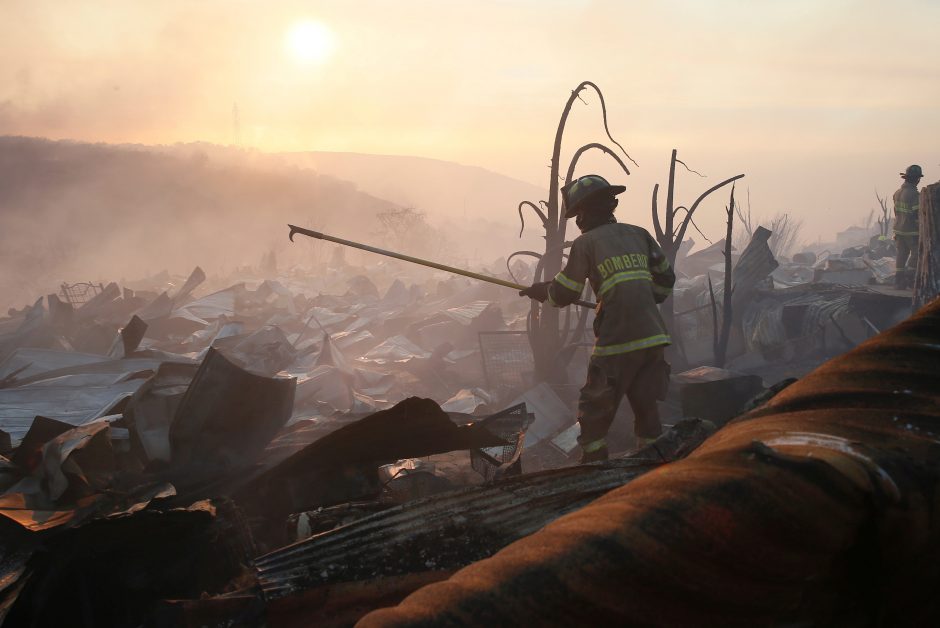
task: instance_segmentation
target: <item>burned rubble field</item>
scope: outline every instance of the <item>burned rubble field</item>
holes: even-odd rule
[[[636,452],[628,404],[623,404],[609,439],[614,456],[607,462],[578,466],[576,403],[592,341],[582,321],[563,383],[536,383],[526,329],[529,304],[507,289],[442,275],[408,275],[405,267],[384,262],[367,268],[336,264],[319,277],[245,274],[239,281],[208,280],[198,267],[187,277],[156,276],[140,282],[68,285],[0,319],[0,540],[3,550],[0,584],[0,624],[12,626],[266,626],[349,625],[489,557],[633,480],[678,463],[742,412],[759,413],[796,379],[909,316],[910,296],[873,285],[886,279],[870,263],[862,285],[826,282],[825,273],[863,268],[856,262],[806,260],[781,268],[774,258],[743,255],[741,298],[750,304],[736,322],[728,368],[710,368],[699,354],[711,328],[702,278],[682,278],[676,289],[676,308],[687,369],[673,374],[669,397],[661,406],[667,430],[656,442]],[[686,268],[711,265],[709,249],[687,259]]]

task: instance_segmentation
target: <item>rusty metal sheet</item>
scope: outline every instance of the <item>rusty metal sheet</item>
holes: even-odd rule
[[[461,489],[397,506],[339,528],[280,549],[255,560],[259,582],[268,600],[301,594],[306,590],[342,582],[398,576],[404,574],[455,569],[495,553],[509,543],[537,531],[552,520],[583,506],[604,493],[662,465],[664,461],[686,453],[704,440],[710,432],[707,423],[691,419],[659,439],[661,452],[642,452],[636,457],[512,477],[484,486]]]
[[[274,599],[298,593],[306,589],[329,584],[435,570],[454,569],[491,555],[507,544],[537,530],[550,521],[581,506],[611,489],[658,466],[655,461],[610,461],[600,468],[577,467],[536,473],[503,481],[494,486],[468,488],[407,503],[357,521],[338,530],[308,539],[256,559],[259,581],[267,599]]]

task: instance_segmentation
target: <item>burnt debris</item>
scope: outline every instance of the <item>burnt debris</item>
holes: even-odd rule
[[[934,481],[932,417],[936,307],[895,328],[910,312],[910,295],[886,286],[893,279],[873,246],[835,256],[801,254],[778,264],[761,229],[734,265],[737,278],[728,365],[718,370],[707,363],[713,323],[705,274],[714,274],[714,249],[689,255],[679,287],[675,306],[687,369],[676,369],[662,412],[668,429],[657,441],[637,449],[627,403],[610,433],[611,460],[577,467],[576,402],[592,339],[572,329],[559,381],[538,381],[526,330],[528,307],[509,290],[436,275],[410,276],[386,261],[367,268],[350,266],[340,255],[317,277],[210,279],[199,269],[175,280],[168,275],[128,288],[105,282],[69,287],[0,318],[0,625],[150,626],[327,625],[478,621],[486,617],[523,623],[686,620],[707,605],[724,622],[732,611],[759,623],[770,617],[799,621],[876,612],[901,617],[905,598],[933,618],[921,595],[930,579],[895,578],[892,564],[925,565],[935,539],[919,491]],[[871,549],[887,542],[878,530],[901,530],[914,520],[925,522],[916,540],[884,544],[878,579],[863,582],[858,574],[874,574]],[[555,603],[578,594],[575,581],[631,592],[582,600],[578,618]],[[743,585],[735,570],[759,568],[765,593],[734,597]],[[844,281],[860,262],[868,269],[865,281]],[[862,343],[859,348],[796,381],[816,366]],[[478,572],[483,588],[473,591],[462,584]],[[799,587],[807,577],[820,584],[813,594]],[[668,596],[670,613],[656,616]]]

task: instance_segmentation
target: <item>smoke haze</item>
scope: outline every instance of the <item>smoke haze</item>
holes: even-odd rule
[[[410,255],[436,255],[440,261],[473,266],[538,243],[534,231],[520,243],[517,226],[499,218],[498,212],[508,210],[518,194],[532,191],[526,184],[477,169],[426,160],[345,156],[278,156],[205,145],[158,147],[97,145],[26,138],[0,137],[0,231],[3,235],[0,287],[4,307],[20,306],[57,289],[62,282],[135,280],[163,271],[182,276],[199,264],[211,275],[231,273],[240,267],[257,267],[262,257],[273,251],[282,269],[296,266],[314,274],[325,260],[313,242],[303,239],[292,245],[287,239],[287,223],[299,224],[343,237],[386,247],[396,246],[381,234],[376,214],[405,205],[427,214],[429,225],[439,234]],[[367,182],[381,189],[383,178],[399,170],[430,182],[414,194],[384,190],[400,198],[400,203],[371,195],[353,183],[293,163],[312,161],[321,164],[354,162]],[[449,206],[432,207],[436,199],[451,198]],[[461,227],[467,205],[471,224]],[[378,160],[380,167],[367,166]]]
[[[927,0],[855,0],[766,2],[666,0],[657,3],[607,0],[502,0],[490,3],[363,0],[355,3],[204,1],[62,3],[49,0],[9,0],[0,4],[0,134],[153,145],[198,141],[255,147],[266,152],[321,151],[420,156],[479,166],[546,188],[553,136],[564,101],[580,80],[591,79],[605,91],[611,130],[641,166],[630,175],[626,200],[633,220],[649,226],[648,207],[653,183],[665,183],[670,149],[709,179],[681,178],[679,198],[688,203],[712,183],[743,171],[758,213],[769,216],[784,210],[805,221],[807,232],[827,239],[877,207],[873,189],[890,194],[900,182],[896,174],[912,162],[925,166],[925,182],[940,178],[935,137],[940,136],[940,39],[919,34],[918,25],[938,23],[940,4]],[[306,19],[321,23],[336,41],[332,54],[316,63],[306,62],[285,46],[285,36]],[[588,93],[573,109],[563,152],[603,137],[598,98]],[[711,239],[721,238],[724,197],[703,208],[698,223]],[[621,177],[608,159],[587,159],[581,171]]]

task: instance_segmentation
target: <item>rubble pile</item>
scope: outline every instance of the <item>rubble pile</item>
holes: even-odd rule
[[[590,351],[590,338],[573,338],[568,350],[581,352],[569,367],[569,385],[536,382],[526,327],[529,305],[510,290],[386,262],[356,268],[339,256],[317,276],[242,273],[239,281],[210,279],[198,267],[187,277],[156,276],[140,282],[70,285],[0,319],[0,542],[3,548],[0,625],[177,626],[347,625],[518,541],[609,491],[688,454],[733,418],[766,402],[794,381],[790,378],[766,389],[758,367],[839,353],[893,325],[909,311],[909,297],[872,288],[811,281],[781,286],[766,230],[760,229],[735,261],[732,362],[727,369],[700,367],[674,374],[672,393],[663,408],[668,430],[650,446],[605,463],[571,467],[578,452],[574,404]],[[695,367],[696,340],[704,342],[714,314],[705,296],[723,289],[707,282],[720,248],[689,256],[685,269],[705,268],[705,274],[681,280],[675,298],[683,349]],[[627,403],[608,437],[615,452],[629,449]],[[804,255],[799,265],[821,263]]]
[[[892,241],[875,236],[869,244],[846,248],[839,255],[809,251],[795,254],[790,260],[774,258],[767,244],[771,232],[759,226],[745,250],[739,254],[732,252],[733,326],[728,351],[733,366],[739,370],[759,371],[761,366],[806,360],[814,366],[855,346],[910,315],[911,292],[895,289],[894,252]],[[724,287],[724,264],[721,260],[724,240],[677,261],[678,277],[674,294],[676,323],[687,362],[694,365],[707,364],[713,351],[715,308],[720,308]]]
[[[911,318],[824,365],[778,394],[762,407],[736,419],[684,459],[646,474],[484,560],[409,595],[401,604],[366,615],[360,626],[474,625],[483,621],[507,625],[761,626],[765,625],[936,626],[940,613],[936,597],[940,528],[936,507],[940,475],[937,454],[940,413],[940,300],[935,300]]]
[[[310,590],[364,580],[399,578],[398,599],[429,578],[481,558],[590,499],[658,465],[690,443],[703,440],[708,428],[674,431],[637,461],[547,476],[531,475],[549,449],[555,462],[569,463],[576,431],[562,448],[552,442],[574,425],[574,413],[548,385],[534,386],[525,330],[526,304],[510,291],[437,275],[410,280],[401,267],[381,263],[367,270],[344,265],[311,279],[295,276],[249,279],[220,286],[197,267],[186,279],[162,275],[121,287],[114,283],[68,286],[0,320],[0,535],[5,557],[0,624],[106,626],[172,625],[219,616],[220,624],[261,622],[276,598],[283,609],[308,599]],[[381,570],[364,559],[325,567],[333,576],[323,581],[306,562],[304,579],[291,570],[292,595],[272,594],[267,581],[283,547],[312,538],[320,545],[336,529],[360,547],[386,548]],[[394,541],[362,540],[352,525],[388,530]],[[421,538],[441,541],[418,561],[413,550]],[[466,503],[463,524],[453,519],[455,503]],[[325,618],[336,610],[317,606],[306,610]],[[399,527],[402,509],[414,515]]]
[[[788,260],[781,260],[781,266],[772,274],[774,286],[783,288],[809,283],[822,283],[849,286],[892,286],[896,284],[896,271],[895,264],[897,251],[894,240],[884,235],[869,236],[866,230],[858,228],[858,234],[851,230],[844,232],[842,241],[865,242],[848,246],[831,243],[830,247],[796,253]],[[844,239],[851,233],[855,236],[849,240]]]

